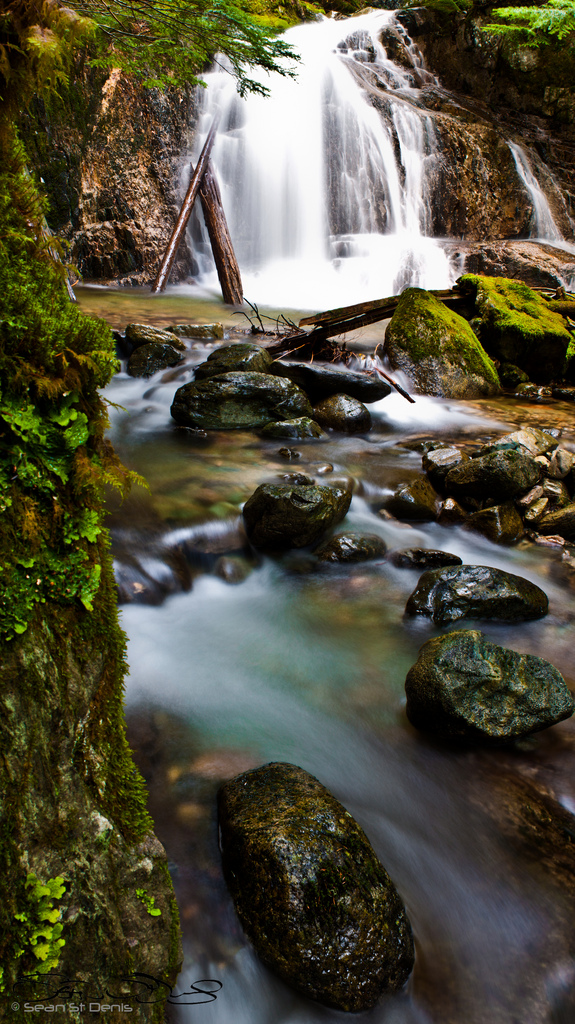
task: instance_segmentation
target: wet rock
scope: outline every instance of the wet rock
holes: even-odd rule
[[[452,525],[460,525],[465,521],[469,513],[453,498],[447,498],[441,505],[437,518],[437,522],[441,525],[447,526]]]
[[[459,498],[473,498],[484,499],[488,497],[496,502],[505,501],[534,486],[539,481],[540,469],[531,456],[518,450],[512,449],[497,451],[469,460],[450,470],[445,477],[445,488],[449,494]]]
[[[232,371],[268,373],[272,360],[268,353],[258,345],[245,343],[239,343],[220,347],[211,352],[206,361],[198,365],[195,370],[195,380],[199,381]]]
[[[453,468],[468,460],[469,456],[454,447],[446,447],[444,448],[438,448],[424,453],[422,460],[422,465],[433,487],[437,490],[442,490],[446,475]]]
[[[466,528],[482,534],[495,543],[504,544],[512,544],[522,536],[524,531],[521,517],[512,503],[505,504],[489,507],[470,514],[465,524]]]
[[[318,438],[327,436],[319,425],[313,420],[306,417],[300,417],[295,419],[276,422],[272,421],[263,427],[261,433],[263,437],[276,438],[302,439],[307,437]]]
[[[275,361],[270,368],[272,373],[289,378],[306,392],[312,404],[336,394],[344,394],[361,402],[371,403],[385,398],[391,391],[391,387],[373,373],[364,373],[328,365]]]
[[[558,535],[572,541],[575,541],[575,504],[571,504],[561,509],[548,513],[542,518],[538,524],[538,531],[545,535]]]
[[[222,556],[217,561],[213,569],[214,574],[229,584],[235,584],[242,583],[250,574],[253,568],[243,559],[238,557]]]
[[[412,970],[414,958],[411,930],[401,899],[358,823],[316,778],[294,765],[275,763],[244,773],[221,788],[218,800],[224,872],[240,921],[262,960],[285,981],[309,997],[336,1009],[355,1013],[373,1007],[382,993],[400,990]]]
[[[458,282],[461,289],[474,298],[476,310],[480,318],[478,333],[482,345],[489,354],[503,363],[511,363],[520,367],[535,384],[546,384],[550,381],[563,377],[566,367],[566,356],[572,337],[563,317],[549,308],[547,301],[539,294],[521,282],[506,278],[465,274]]]
[[[557,448],[558,442],[556,438],[545,431],[532,427],[526,427],[502,437],[492,443],[481,448],[477,453],[479,457],[500,450],[524,449],[534,457],[547,454]]]
[[[520,385],[517,389],[514,396],[519,399],[537,404],[549,404],[552,400],[552,388],[545,386],[538,386],[534,383]]]
[[[301,457],[301,453],[296,450],[287,447],[283,447],[278,450],[278,454],[283,458],[290,460],[294,459],[298,459]]]
[[[500,387],[496,369],[491,360],[486,354],[469,324],[465,319],[449,309],[430,293],[418,288],[408,288],[403,292],[386,332],[385,348],[392,369],[404,371],[413,382],[416,393],[455,398],[477,398],[499,393]]]
[[[558,447],[553,453],[550,460],[548,473],[550,477],[560,480],[565,479],[574,467],[575,463],[575,455],[571,452],[565,449]]]
[[[128,374],[134,377],[148,378],[160,370],[175,366],[182,361],[182,353],[172,345],[154,341],[140,345],[133,351],[128,360],[127,369]]]
[[[222,323],[217,322],[209,324],[182,324],[169,327],[168,330],[179,338],[224,339],[224,329]]]
[[[552,387],[552,396],[557,399],[562,401],[575,402],[575,388],[571,387]]]
[[[554,510],[565,507],[570,504],[571,500],[568,490],[562,480],[554,479],[545,479],[543,483],[543,491],[549,502],[550,510]]]
[[[313,418],[323,429],[331,429],[349,433],[363,433],[369,431],[372,425],[371,415],[365,406],[358,400],[343,394],[336,394],[320,401],[313,409]]]
[[[548,613],[548,597],[539,587],[523,578],[504,571],[484,566],[463,565],[458,567],[429,570],[422,575],[415,589],[408,599],[406,609],[407,615],[424,615],[429,617],[437,624],[441,625],[464,618],[495,619],[506,621],[517,621],[541,618]]]
[[[172,416],[178,424],[209,429],[248,429],[262,427],[271,420],[281,421],[302,416],[312,417],[312,409],[305,394],[289,381],[266,374],[250,372],[229,372],[198,383],[188,383],[179,388],[176,392],[171,409]]]
[[[458,556],[445,551],[419,548],[410,548],[392,552],[389,559],[394,566],[401,568],[420,569],[424,568],[428,569],[446,566],[462,564],[462,559]]]
[[[407,715],[411,723],[418,728],[449,739],[502,743],[546,728],[571,716],[575,708],[575,702],[560,673],[548,662],[538,657],[520,654],[491,642],[478,630],[452,632],[429,640],[420,650],[418,660],[406,677]]]
[[[338,563],[360,562],[383,556],[386,551],[386,544],[379,535],[367,535],[355,533],[342,533],[333,537],[314,552],[319,561]]]
[[[521,368],[510,363],[503,363],[499,368],[499,377],[502,387],[510,390],[514,390],[520,385],[529,382],[529,377]]]
[[[259,487],[244,505],[243,514],[247,534],[254,547],[264,550],[278,550],[293,547],[298,548],[317,543],[325,531],[334,526],[344,518],[351,503],[351,491],[319,485],[307,486],[280,486],[265,484]]]
[[[437,514],[439,498],[425,477],[417,477],[409,483],[399,487],[393,496],[387,500],[385,507],[392,515],[400,519],[419,520],[425,521],[435,519]]]
[[[530,526],[538,522],[548,510],[549,500],[546,496],[543,496],[531,504],[524,515],[526,525]]]
[[[142,346],[154,343],[156,344],[171,345],[173,349],[185,350],[185,345],[168,330],[153,327],[141,324],[131,324],[126,327],[125,336],[125,340],[132,351]]]

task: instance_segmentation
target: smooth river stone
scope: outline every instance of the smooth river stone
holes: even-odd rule
[[[254,547],[270,551],[292,548],[301,548],[318,542],[325,532],[344,518],[350,506],[352,495],[351,490],[320,485],[284,486],[265,484],[259,487],[244,505],[243,514],[247,534]]]
[[[407,717],[415,727],[449,739],[502,743],[546,728],[571,716],[575,708],[575,702],[561,674],[547,661],[531,655],[524,655],[491,642],[478,630],[452,632],[429,640],[420,650],[418,659],[406,677]]]
[[[541,618],[548,613],[548,597],[539,587],[523,578],[501,570],[484,566],[463,565],[427,571],[421,576],[415,589],[408,599],[406,606],[406,614],[428,616],[437,624],[441,625],[464,618],[495,619],[506,621],[517,621]]]
[[[240,921],[263,962],[289,984],[311,998],[336,1009],[355,1013],[370,1009],[384,992],[396,992],[407,982],[415,959],[410,925],[401,898],[358,823],[316,778],[292,764],[272,763],[240,775],[223,786],[217,797],[224,873]]]
[[[259,346],[251,343],[239,343],[219,347],[208,356],[206,361],[198,365],[195,370],[195,382],[203,380],[232,371],[267,373],[272,362],[271,356]]]
[[[343,394],[363,402],[371,403],[383,399],[391,393],[391,386],[373,374],[317,364],[275,361],[272,365],[270,372],[290,379],[306,392],[313,403],[336,394]]]
[[[334,563],[354,563],[381,557],[386,553],[386,545],[384,541],[379,535],[351,533],[342,533],[331,538],[314,551],[319,561]]]
[[[197,383],[191,382],[177,389],[171,409],[171,415],[178,424],[206,429],[249,429],[261,427],[272,420],[282,421],[303,416],[312,418],[312,410],[306,395],[289,380],[262,373],[237,371],[225,373]]]

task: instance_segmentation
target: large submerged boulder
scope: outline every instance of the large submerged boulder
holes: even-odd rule
[[[243,514],[247,534],[254,547],[264,550],[277,550],[304,547],[318,542],[325,532],[344,518],[351,504],[352,492],[342,488],[317,485],[284,485],[262,484],[244,505]]]
[[[429,292],[418,288],[408,288],[403,292],[386,332],[385,348],[392,369],[404,371],[412,381],[417,393],[454,398],[467,399],[499,394],[500,387],[497,371],[466,320],[448,308]]]
[[[521,737],[546,728],[573,715],[575,702],[561,674],[548,662],[532,655],[524,655],[491,642],[478,630],[452,632],[427,641],[420,650],[418,659],[406,677],[407,715],[411,723],[421,730],[432,732],[446,739],[477,740],[498,743]]]
[[[309,997],[338,1010],[358,1012],[372,1008],[382,993],[397,991],[405,984],[414,964],[413,939],[404,906],[388,874],[378,860],[364,832],[349,813],[316,778],[294,765],[276,762],[242,774],[221,787],[218,804],[224,874],[240,920],[261,959],[279,976]]]
[[[481,344],[490,355],[503,363],[511,363],[527,373],[531,381],[542,384],[564,376],[573,348],[573,337],[563,316],[551,308],[545,298],[520,281],[504,278],[465,274],[458,282],[461,289],[474,299],[477,316],[474,322]]]
[[[302,417],[312,418],[312,408],[305,394],[290,381],[264,373],[235,371],[221,374],[202,382],[185,384],[177,390],[171,408],[171,415],[178,424],[206,429],[249,429],[261,427],[272,420],[281,421]]]
[[[464,618],[495,619],[510,621],[530,620],[543,617],[548,611],[548,597],[538,586],[523,578],[505,571],[485,566],[462,565],[426,571],[420,578],[406,605],[406,614],[428,616],[437,624],[441,625]]]

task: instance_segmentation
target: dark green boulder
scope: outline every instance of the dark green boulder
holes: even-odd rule
[[[575,702],[560,673],[548,662],[538,657],[520,654],[491,642],[478,630],[452,632],[429,640],[420,650],[418,660],[406,677],[407,716],[412,724],[422,730],[432,732],[444,738],[499,743],[531,734],[571,716],[575,708]]]
[[[444,486],[447,493],[459,499],[465,498],[490,499],[494,502],[506,501],[527,490],[538,482],[541,472],[540,467],[526,451],[513,448],[496,451],[464,462],[449,470],[445,478]]]
[[[364,561],[380,557],[386,553],[386,545],[383,539],[378,535],[367,535],[355,533],[342,533],[333,537],[319,547],[314,553],[319,561],[335,563],[352,563]]]
[[[460,566],[429,570],[421,576],[415,589],[408,599],[405,610],[408,615],[424,615],[429,617],[437,624],[441,625],[464,618],[493,619],[507,621],[517,621],[541,618],[548,613],[548,597],[539,587],[523,578],[498,569],[482,566],[462,565]]]
[[[268,353],[258,345],[246,343],[238,343],[220,347],[211,352],[206,361],[198,365],[195,370],[195,381],[201,381],[225,373],[235,371],[268,373],[272,360]]]
[[[468,322],[441,302],[429,292],[418,288],[408,288],[402,294],[386,331],[385,348],[392,369],[404,371],[412,382],[416,393],[453,398],[478,398],[500,393],[500,386],[496,368],[482,347]]]
[[[182,361],[182,353],[171,345],[155,341],[140,345],[133,351],[128,360],[127,369],[128,374],[134,377],[141,377],[148,378],[160,370],[175,366]]]
[[[336,394],[322,400],[314,407],[313,418],[323,429],[331,429],[348,433],[364,433],[370,431],[372,424],[371,415],[363,403],[344,394]]]
[[[371,403],[385,398],[391,391],[391,387],[374,373],[355,371],[330,365],[323,365],[315,363],[303,363],[274,361],[271,367],[272,373],[289,378],[306,392],[311,402],[315,403],[334,394],[343,394],[363,402]]]
[[[487,353],[502,363],[510,363],[524,371],[532,382],[542,384],[563,377],[567,369],[568,351],[573,338],[562,315],[553,310],[542,296],[520,281],[510,279],[467,274],[458,280],[459,288],[474,300],[478,323],[477,330],[480,341]]]
[[[400,485],[392,496],[387,501],[384,508],[397,518],[423,521],[436,519],[439,505],[438,496],[425,477],[420,476],[406,484]]]
[[[243,514],[247,534],[254,547],[264,550],[277,550],[304,547],[318,542],[324,533],[344,518],[351,504],[352,492],[341,488],[316,485],[290,485],[284,486],[265,484],[259,487],[244,505]]]
[[[470,514],[465,523],[465,527],[482,534],[495,543],[506,544],[512,544],[523,536],[524,531],[521,517],[513,504],[509,502],[501,505],[491,506]]]
[[[355,1013],[370,1009],[384,992],[396,992],[406,983],[414,963],[413,941],[403,902],[364,833],[351,815],[316,778],[292,764],[274,763],[244,773],[223,786],[217,798],[224,874],[240,921],[262,961],[289,984],[311,998],[336,1009]]]
[[[307,397],[299,388],[288,380],[261,373],[235,371],[219,375],[198,383],[192,382],[177,389],[171,409],[171,415],[179,425],[209,429],[249,429],[261,427],[272,420],[282,421],[303,416],[311,418],[312,410]]]

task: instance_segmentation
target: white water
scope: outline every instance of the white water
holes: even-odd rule
[[[535,175],[527,154],[522,147],[515,143],[507,142],[513,157],[517,171],[527,190],[533,206],[533,213],[530,237],[544,241],[555,242],[563,241],[563,236],[553,217],[548,200]]]
[[[248,299],[260,304],[306,308],[325,308],[400,292],[409,284],[430,288],[449,287],[455,276],[440,245],[428,235],[426,168],[438,158],[432,118],[412,104],[416,95],[411,74],[388,59],[377,35],[395,18],[390,11],[374,11],[351,19],[326,20],[289,29],[284,38],[302,55],[295,81],[277,76],[261,78],[272,92],[268,100],[253,95],[243,101],[237,95],[233,78],[223,70],[208,75],[193,161],[197,158],[217,108],[223,114],[212,156]],[[194,253],[199,254],[200,284],[208,291],[218,287],[205,229],[198,219],[192,225]],[[383,117],[369,102],[352,69],[365,70],[366,61],[377,77],[388,112]]]

